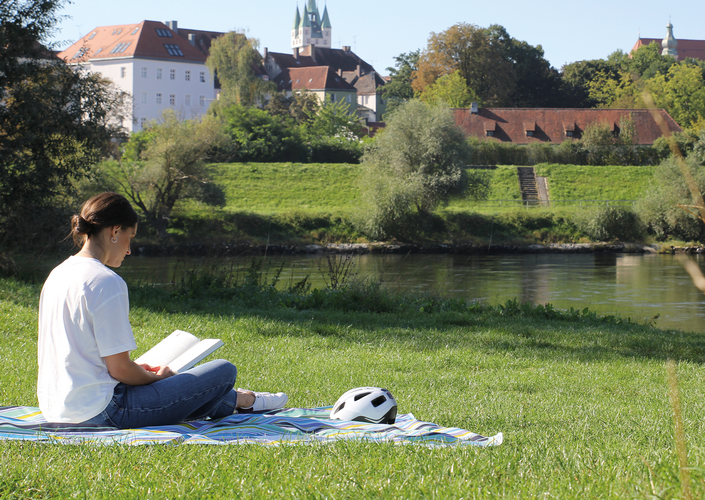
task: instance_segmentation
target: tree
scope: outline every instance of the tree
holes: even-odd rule
[[[382,98],[387,100],[387,113],[391,112],[401,103],[414,97],[414,90],[412,87],[413,74],[418,68],[418,63],[420,55],[420,50],[416,50],[408,53],[403,53],[395,57],[395,66],[387,68],[391,80],[381,88],[380,94]]]
[[[705,191],[705,168],[695,155],[690,155],[682,164],[678,165],[679,160],[673,157],[664,160],[655,171],[651,187],[644,197],[638,201],[636,209],[650,233],[654,234],[661,239],[671,238],[689,241],[702,241],[705,237],[705,228],[697,216],[680,208],[679,205],[692,206],[694,202],[693,193],[684,177],[682,167],[686,168],[695,181],[695,188],[701,193]]]
[[[544,57],[543,49],[512,38],[502,26],[496,24],[486,28],[460,22],[440,34],[432,33],[427,46],[419,60],[418,69],[414,74],[413,88],[418,95],[442,76],[458,71],[481,104],[489,106],[554,106],[559,102],[560,76]]]
[[[502,47],[503,39],[490,37],[489,32],[475,25],[460,23],[440,33],[431,33],[427,47],[421,54],[418,65],[418,69],[414,74],[413,88],[419,94],[440,77],[458,70],[465,79],[468,87],[480,98],[481,104],[492,106],[508,105],[516,84],[514,70],[510,61],[505,58]]]
[[[681,127],[687,127],[705,118],[705,81],[702,70],[698,66],[680,63],[671,66],[666,75],[658,74],[644,83],[650,92],[657,107],[665,108]]]
[[[464,134],[457,126],[449,108],[442,106],[431,106],[416,99],[405,103],[392,113],[383,132],[379,133],[363,157],[365,213],[361,222],[362,228],[374,237],[395,236],[414,213],[427,214],[450,197],[466,192],[468,177],[463,167],[467,156],[467,148]]]
[[[209,55],[206,64],[213,74],[217,76],[221,84],[221,97],[219,102],[221,107],[226,107],[231,104],[250,106],[261,100],[270,87],[269,83],[257,76],[257,69],[261,63],[261,56],[257,50],[259,43],[255,38],[247,38],[244,34],[231,31],[213,41],[209,50]]]
[[[561,68],[561,98],[563,99],[564,107],[587,108],[595,107],[599,104],[596,99],[590,96],[590,82],[594,81],[600,73],[605,78],[620,80],[620,75],[618,69],[612,63],[598,58],[597,60],[590,60],[580,61],[565,65]]]
[[[623,117],[620,121],[618,128],[614,133],[608,124],[596,122],[586,125],[580,142],[587,156],[588,164],[595,165],[617,164],[626,165],[634,165],[637,159],[636,142],[636,128],[632,119]]]
[[[172,109],[166,109],[163,115],[161,123],[151,125],[144,135],[135,134],[131,140],[143,142],[140,148],[132,148],[140,152],[138,161],[128,157],[121,160],[117,169],[108,173],[109,179],[118,184],[122,192],[140,209],[150,225],[154,228],[160,238],[166,238],[169,218],[177,201],[188,197],[205,199],[214,194],[208,181],[208,173],[205,167],[205,160],[210,152],[223,140],[220,123],[212,117],[205,117],[201,120],[181,120]]]
[[[307,151],[302,139],[291,118],[286,115],[272,115],[268,111],[250,107],[234,105],[225,109],[222,113],[225,133],[230,137],[235,148],[231,160],[244,162],[251,161],[267,162],[306,161],[307,157]]]
[[[431,105],[443,104],[452,108],[462,108],[469,107],[471,103],[480,100],[475,93],[469,89],[465,80],[457,70],[449,75],[444,75],[437,79],[433,84],[429,86],[419,95],[419,99]]]
[[[118,102],[115,95],[100,76],[73,70],[40,44],[56,25],[62,0],[19,0],[0,3],[0,118],[0,225],[3,230],[12,217],[27,217],[27,208],[48,204],[53,197],[70,189],[73,180],[87,175],[109,143],[111,133],[115,131],[109,124],[111,108]]]

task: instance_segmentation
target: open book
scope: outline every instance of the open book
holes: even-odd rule
[[[210,354],[225,344],[219,339],[208,339],[200,340],[193,335],[187,332],[179,330],[175,331],[137,359],[134,361],[138,364],[147,364],[151,366],[168,366],[173,370],[179,372],[187,370],[191,368]]]

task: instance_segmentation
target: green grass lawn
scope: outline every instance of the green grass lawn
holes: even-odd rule
[[[236,164],[216,164],[211,167],[214,181],[224,190],[227,202],[225,209],[229,211],[248,211],[260,213],[277,213],[298,210],[312,212],[331,212],[350,211],[355,207],[359,191],[357,181],[360,170],[360,165],[340,164],[262,163],[240,163]]]
[[[386,386],[398,398],[400,413],[412,412],[419,419],[491,435],[503,431],[506,443],[496,448],[454,447],[431,449],[425,447],[356,443],[310,446],[148,446],[144,447],[38,444],[0,441],[0,497],[5,498],[493,498],[683,498],[674,441],[674,428],[666,368],[667,358],[676,360],[691,479],[692,499],[705,496],[705,435],[702,431],[705,400],[705,336],[598,318],[591,314],[559,314],[548,309],[510,306],[466,308],[427,297],[393,297],[397,306],[383,313],[343,311],[364,298],[351,294],[325,304],[283,307],[283,296],[260,301],[252,294],[211,294],[196,290],[176,296],[162,290],[131,287],[131,319],[140,353],[177,327],[201,336],[222,338],[226,344],[217,354],[239,365],[239,387],[287,391],[292,406],[308,407],[332,404],[345,390],[362,385]],[[35,405],[37,307],[39,286],[6,279],[0,280],[0,360],[0,405]],[[370,303],[373,308],[387,297],[381,296]]]
[[[650,166],[589,166],[546,164],[540,164],[535,167],[536,175],[546,177],[548,181],[549,197],[553,200],[636,200],[644,194],[653,178],[653,174],[656,167]]]

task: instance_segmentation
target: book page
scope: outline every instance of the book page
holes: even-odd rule
[[[199,343],[199,339],[193,335],[187,332],[179,330],[175,331],[137,359],[134,362],[138,364],[147,364],[151,366],[162,366],[166,365],[170,366],[170,363],[190,348]]]
[[[221,340],[215,339],[205,339],[193,346],[187,351],[167,364],[173,370],[180,372],[187,370],[191,368],[210,354],[225,344]]]

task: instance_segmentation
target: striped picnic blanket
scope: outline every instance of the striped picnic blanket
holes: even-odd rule
[[[217,420],[196,421],[171,425],[122,430],[111,428],[83,427],[69,427],[46,423],[38,407],[0,407],[0,440],[23,440],[52,443],[71,444],[87,443],[136,445],[166,443],[175,444],[257,444],[270,445],[324,443],[342,440],[354,440],[374,442],[387,442],[433,446],[455,445],[496,446],[503,442],[502,432],[488,438],[460,428],[444,427],[416,420],[412,414],[399,415],[394,425],[372,424],[328,419],[331,407],[305,409],[291,408],[265,413],[236,414]]]

